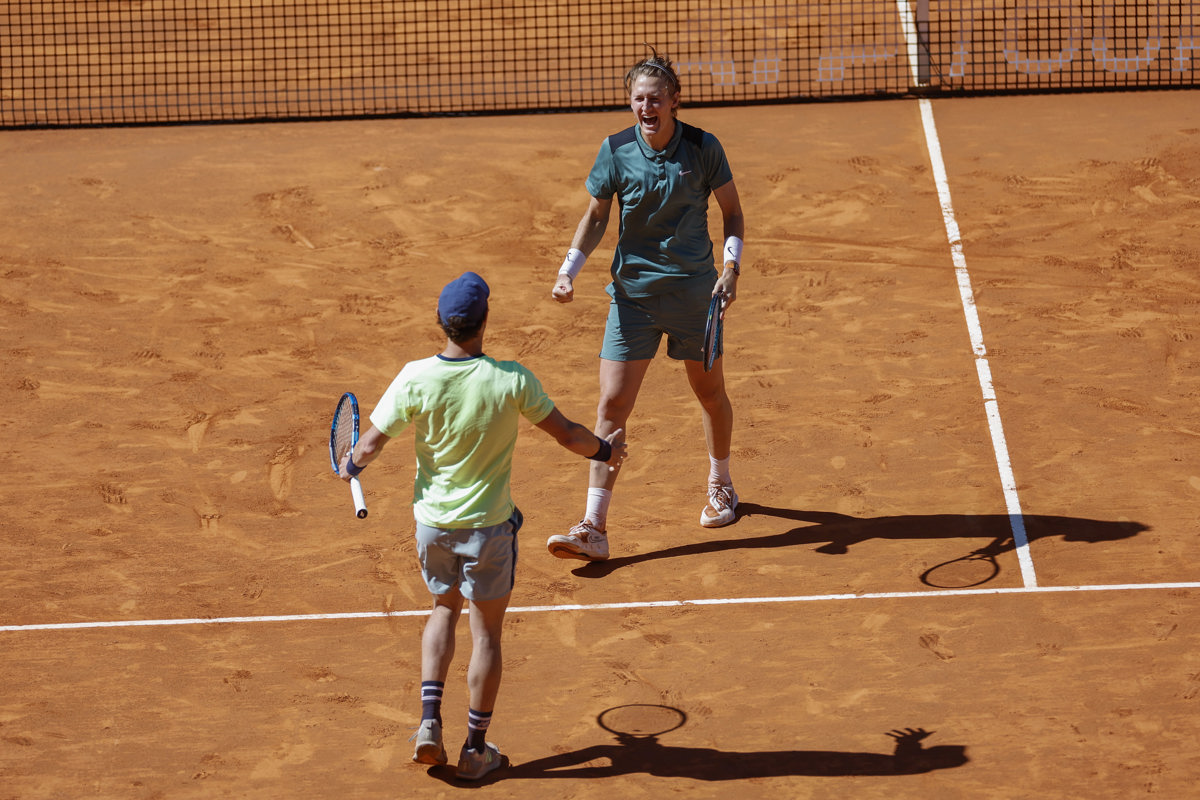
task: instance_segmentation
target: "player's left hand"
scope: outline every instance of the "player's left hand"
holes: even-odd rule
[[[728,309],[736,300],[738,275],[731,270],[725,270],[716,283],[713,291],[713,295],[723,291],[724,295],[721,317],[723,320]]]

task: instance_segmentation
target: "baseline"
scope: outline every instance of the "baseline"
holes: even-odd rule
[[[959,589],[907,592],[883,592],[777,597],[723,598],[510,607],[508,613],[530,613],[562,611],[582,611],[734,605],[821,602],[852,600],[914,599],[925,598],[1021,594],[1036,594],[1187,589],[1200,589],[1200,582],[1174,582],[1176,583],[1018,587],[983,589]],[[0,626],[0,633],[12,633],[57,630],[80,630],[101,628],[154,627],[279,622],[301,622],[335,620],[382,619],[429,616],[430,610],[410,610],[406,611],[352,612],[318,614],[143,620],[79,622]]]

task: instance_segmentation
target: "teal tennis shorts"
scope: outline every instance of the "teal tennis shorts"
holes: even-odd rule
[[[500,598],[512,591],[515,583],[515,569],[518,553],[517,534],[523,522],[521,512],[515,509],[512,517],[499,525],[473,529],[439,529],[416,522],[417,549],[423,577],[431,593],[441,595],[458,586],[463,596],[469,600],[486,601]]]
[[[619,293],[612,294],[600,358],[615,361],[630,361],[652,359],[656,354],[663,336],[667,336],[667,355],[674,360],[702,360],[704,331],[713,285],[702,282],[697,286],[670,294],[645,297],[629,297]]]

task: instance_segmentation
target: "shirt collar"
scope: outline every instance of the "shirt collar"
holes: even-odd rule
[[[654,150],[644,139],[641,132],[640,125],[635,125],[635,132],[638,143],[646,157],[651,159],[658,158],[672,158],[682,138],[683,130],[683,123],[676,118],[674,125],[674,130],[671,138],[666,147],[661,151]]]
[[[476,355],[459,358],[449,358],[439,353],[435,356],[444,362],[455,363],[459,363],[471,361],[477,359],[482,358],[486,355],[483,353]]]

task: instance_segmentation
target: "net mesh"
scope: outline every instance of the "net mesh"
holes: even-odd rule
[[[604,109],[624,106],[623,73],[647,52],[645,38],[673,60],[681,76],[687,105],[742,104],[872,96],[1197,86],[1200,45],[1193,2],[1029,0],[1010,2],[911,0],[726,1],[566,0],[177,0],[8,0],[0,5],[0,127],[20,127]]]

